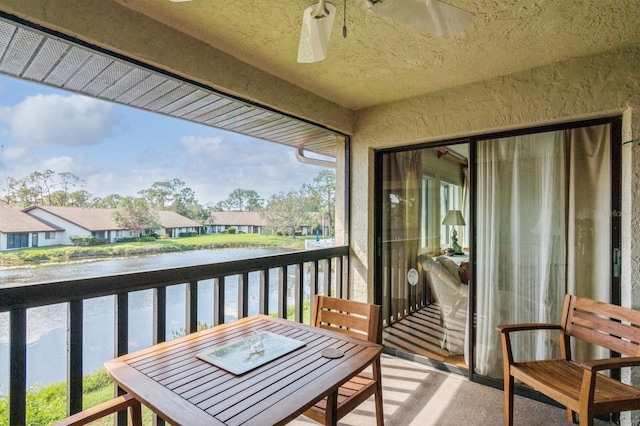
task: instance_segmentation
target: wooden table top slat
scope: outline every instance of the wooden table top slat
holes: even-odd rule
[[[325,371],[328,369],[323,367],[330,361],[343,362],[349,358],[349,354],[337,360],[330,360],[326,358],[322,358],[319,353],[320,348],[310,353],[301,354],[300,358],[289,363],[281,363],[287,367],[285,369],[279,368],[275,373],[273,372],[254,377],[252,380],[244,381],[240,384],[218,395],[215,400],[209,399],[214,405],[207,406],[207,399],[198,405],[213,415],[226,410],[231,406],[236,406],[243,409],[254,404],[258,404],[265,394],[263,391],[266,387],[266,392],[270,393],[274,393],[287,386],[292,382],[296,380],[304,380],[304,375],[317,370]],[[255,390],[260,388],[263,388],[259,394]]]
[[[155,379],[164,386],[174,388],[180,385],[171,385],[182,378],[185,374],[190,376],[200,371],[204,374],[211,374],[210,367],[218,368],[211,364],[199,359],[194,356],[202,352],[206,352],[207,348],[203,348],[199,345],[188,351],[183,351],[179,354],[175,354],[175,357],[165,356],[157,360],[149,361],[144,365],[148,366],[140,371]],[[279,333],[288,337],[299,339],[300,333],[283,332]],[[218,344],[225,344],[225,340]],[[153,368],[148,367],[153,363]],[[132,365],[137,368],[137,363]],[[208,348],[212,348],[214,345]]]
[[[324,342],[329,342],[337,343],[337,340],[325,337],[323,340],[318,339],[314,342],[308,342],[306,346],[297,351],[295,351],[280,358],[280,362],[276,363],[268,363],[241,376],[228,375],[225,371],[210,364],[210,371],[214,371],[217,373],[221,372],[225,375],[219,381],[208,383],[204,380],[198,380],[191,383],[196,386],[187,386],[182,389],[173,389],[176,393],[180,394],[183,398],[192,400],[194,403],[198,403],[216,394],[220,394],[238,383],[256,383],[255,377],[258,376],[258,380],[264,379],[269,374],[273,374],[286,367],[287,363],[305,359],[309,352],[315,348],[317,344]],[[196,388],[201,385],[205,388]],[[212,390],[207,392],[207,388]]]
[[[293,419],[361,371],[382,352],[382,346],[350,337],[334,332],[262,315],[236,321],[186,336],[117,358],[105,364],[106,369],[118,384],[167,421],[174,425],[225,424],[281,424]],[[268,331],[306,342],[304,346],[240,375],[235,375],[196,357],[200,353],[254,330]],[[323,358],[320,353],[326,347],[341,348],[345,353],[343,357],[335,359]]]
[[[235,329],[228,329],[221,332],[216,332],[215,328],[204,330],[198,334],[198,336],[189,340],[189,345],[171,346],[159,348],[157,352],[152,354],[145,354],[144,358],[129,363],[146,374],[162,374],[155,371],[165,366],[164,360],[170,359],[174,366],[182,362],[187,362],[191,360],[191,355],[194,351],[198,353],[219,345],[221,345],[242,335],[242,327]],[[276,332],[280,334],[286,335],[286,333],[281,333],[282,330],[289,330],[285,325],[275,324],[270,327],[256,327],[256,330]]]
[[[313,405],[318,401],[326,396],[329,392],[320,392],[321,389],[325,389],[335,384],[333,374],[340,375],[343,373],[341,369],[348,370],[352,369],[350,363],[343,363],[332,367],[326,368],[319,368],[310,372],[301,379],[293,382],[285,388],[265,399],[258,405],[247,407],[233,418],[224,420],[224,424],[236,424],[251,423],[254,418],[258,418],[258,413],[265,418],[277,415],[277,409],[275,405],[278,400],[286,399],[293,406],[302,406],[310,396],[309,390],[303,388],[313,385],[317,390],[316,394],[313,398],[313,402],[308,407]],[[365,361],[371,355],[366,353],[363,350],[350,360],[354,362],[369,364]],[[306,409],[306,407],[293,412],[287,417],[283,419],[283,423],[290,421],[302,414]],[[337,384],[339,386],[349,379],[346,379]]]

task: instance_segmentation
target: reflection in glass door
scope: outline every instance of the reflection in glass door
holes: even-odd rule
[[[381,158],[382,181],[380,215],[382,224],[380,239],[382,274],[382,293],[384,316],[387,326],[384,331],[385,345],[430,359],[466,367],[464,359],[468,301],[468,277],[462,272],[467,267],[469,255],[469,234],[466,220],[469,216],[468,196],[469,186],[467,163],[468,144],[386,153]]]

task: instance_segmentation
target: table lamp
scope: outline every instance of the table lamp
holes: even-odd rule
[[[453,255],[460,255],[464,254],[461,247],[458,243],[457,232],[455,226],[464,226],[465,222],[460,210],[449,210],[446,215],[442,223],[444,225],[448,225],[453,226],[451,236],[451,247],[453,250]]]

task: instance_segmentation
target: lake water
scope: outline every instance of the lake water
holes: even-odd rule
[[[288,251],[279,249],[221,249],[217,250],[199,250],[142,257],[69,264],[0,270],[0,286],[32,283],[112,274],[210,263],[277,254]],[[27,310],[27,386],[38,384],[44,385],[66,379],[66,326],[67,308],[65,303]],[[101,368],[104,362],[114,357],[114,296],[108,296],[84,301],[84,336],[83,373],[87,374]],[[152,290],[130,293],[129,304],[129,350],[133,351],[152,345]],[[167,340],[182,331],[185,325],[185,284],[167,287]],[[0,313],[0,395],[7,395],[10,366],[8,358],[9,313]],[[198,291],[199,322],[213,324],[213,280],[201,281]],[[228,321],[237,318],[237,281],[232,279],[226,281],[225,312]],[[249,314],[258,314],[258,274],[249,274]],[[270,295],[270,311],[277,311],[277,271],[272,271]]]

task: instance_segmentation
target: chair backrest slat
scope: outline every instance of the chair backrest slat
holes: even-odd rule
[[[314,299],[314,305],[312,313],[312,325],[318,327],[328,329],[350,335],[350,336],[377,343],[381,343],[381,306],[360,302],[317,295]]]
[[[567,295],[570,299],[568,314],[564,326],[565,334],[581,339],[586,340],[628,356],[640,356],[640,311],[575,296]]]

